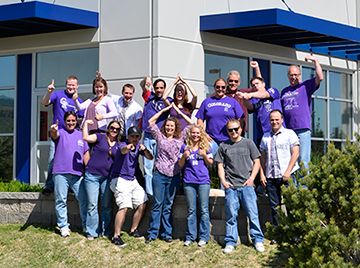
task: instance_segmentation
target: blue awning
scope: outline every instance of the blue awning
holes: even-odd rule
[[[26,35],[44,33],[91,28],[98,28],[98,13],[96,12],[52,4],[36,1],[32,1],[30,2],[19,3],[0,6],[0,37],[9,37]]]
[[[360,60],[360,28],[350,26],[305,15],[279,9],[268,9],[264,10],[248,11],[241,12],[200,16],[200,30],[225,35],[267,43],[284,46],[306,51],[353,60]]]

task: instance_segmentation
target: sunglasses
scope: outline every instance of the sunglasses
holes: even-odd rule
[[[215,88],[218,89],[226,89],[226,86],[222,86],[216,85]]]
[[[232,79],[228,80],[228,82],[233,83],[238,83],[240,81],[238,80],[230,80]]]
[[[115,132],[117,132],[121,129],[116,127],[110,126],[109,130]]]
[[[237,128],[230,128],[226,130],[229,132],[237,132],[238,131],[240,127],[235,127]]]
[[[71,123],[76,122],[76,120],[66,120],[67,123]]]

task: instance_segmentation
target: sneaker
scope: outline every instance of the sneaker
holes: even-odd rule
[[[190,246],[192,243],[192,241],[190,240],[186,240],[183,245],[186,247]]]
[[[138,230],[138,229],[133,230],[135,231],[130,231],[129,234],[129,236],[131,236],[135,238],[139,238],[142,237]]]
[[[256,252],[257,251],[261,253],[265,251],[265,248],[263,242],[256,242],[255,245]]]
[[[113,237],[112,239],[112,243],[116,245],[117,246],[121,247],[125,247],[126,246],[126,242],[125,244],[124,241],[120,238],[122,237]]]
[[[223,248],[223,253],[228,254],[234,251],[235,247],[234,249],[234,246],[230,245],[226,245],[224,249]]]
[[[207,243],[206,241],[202,240],[201,239],[198,243],[198,246],[201,247],[205,246]]]
[[[165,237],[167,238],[163,238],[163,242],[164,241],[168,243],[172,243],[173,241],[171,237]]]
[[[92,241],[95,239],[93,236],[87,236],[87,240]]]
[[[154,238],[146,238],[145,243],[148,244],[149,244],[155,240]]]
[[[68,227],[64,227],[60,229],[60,232],[62,237],[66,237],[70,236],[70,229]]]

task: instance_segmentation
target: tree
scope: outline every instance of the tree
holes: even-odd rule
[[[269,227],[269,233],[280,243],[280,249],[287,251],[290,256],[289,266],[310,267],[328,266],[333,267],[347,267],[360,266],[360,146],[359,135],[354,143],[347,142],[343,150],[336,149],[334,145],[330,144],[328,151],[317,165],[310,164],[310,172],[300,182],[299,188],[292,184],[288,188],[283,187],[283,197],[288,212],[287,216],[279,210],[280,222],[279,227]]]

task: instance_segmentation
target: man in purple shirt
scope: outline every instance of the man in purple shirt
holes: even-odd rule
[[[55,84],[54,79],[48,86],[47,91],[40,102],[45,106],[53,105],[53,124],[58,123],[59,130],[65,128],[64,121],[64,117],[65,113],[69,111],[73,111],[79,116],[83,115],[77,111],[74,100],[72,98],[73,94],[77,92],[78,86],[78,79],[75,75],[70,75],[66,81],[66,89],[59,91],[55,91]],[[52,176],[52,170],[54,154],[55,147],[53,142],[51,141],[50,145],[49,156],[48,176],[43,190],[43,194],[49,194],[54,191],[54,184]],[[79,100],[80,104],[82,101],[80,98]]]
[[[144,132],[144,144],[148,149],[152,155],[156,154],[157,147],[156,146],[156,142],[151,133],[148,122],[151,117],[163,109],[167,106],[162,98],[164,92],[166,87],[166,82],[162,79],[157,79],[154,83],[154,92],[151,92],[150,96],[145,100],[146,102],[144,109],[142,121],[142,129]],[[147,195],[148,193],[151,197],[153,195],[152,182],[153,174],[154,160],[150,160],[145,157],[143,159],[144,164],[145,182]],[[164,122],[168,118],[169,114],[168,112],[163,114],[157,119],[156,123],[159,128],[160,129]],[[168,98],[169,102],[173,102],[171,98]]]
[[[254,140],[258,147],[264,133],[269,132],[271,128],[269,117],[270,112],[275,109],[282,111],[280,99],[280,94],[276,88],[270,88],[266,89],[264,80],[260,77],[253,77],[250,81],[250,86],[256,91],[247,93],[241,92],[236,93],[239,97],[244,99],[244,103],[249,113],[255,113],[257,125],[257,129],[256,134]]]
[[[120,237],[121,231],[126,215],[128,209],[135,208],[132,224],[129,235],[136,237],[141,237],[137,229],[140,222],[144,214],[146,206],[147,196],[144,190],[137,181],[135,175],[136,166],[138,165],[138,158],[140,153],[149,160],[153,159],[153,155],[151,153],[144,145],[139,143],[141,136],[141,131],[135,126],[129,128],[128,133],[128,138],[127,142],[123,142],[118,146],[111,149],[111,154],[114,158],[114,162],[110,177],[112,179],[110,188],[114,193],[116,203],[119,208],[115,218],[114,235],[111,242],[120,247],[124,247],[126,245]]]
[[[315,77],[303,82],[302,83],[300,67],[292,64],[288,69],[288,77],[290,85],[282,90],[281,95],[281,102],[283,109],[284,119],[286,127],[290,129],[293,129],[298,136],[300,141],[300,156],[299,160],[304,163],[305,168],[308,168],[308,164],[310,160],[311,152],[311,112],[312,94],[318,89],[323,78],[323,74],[321,66],[317,59],[311,55],[304,58],[307,61],[313,61],[315,68]]]

